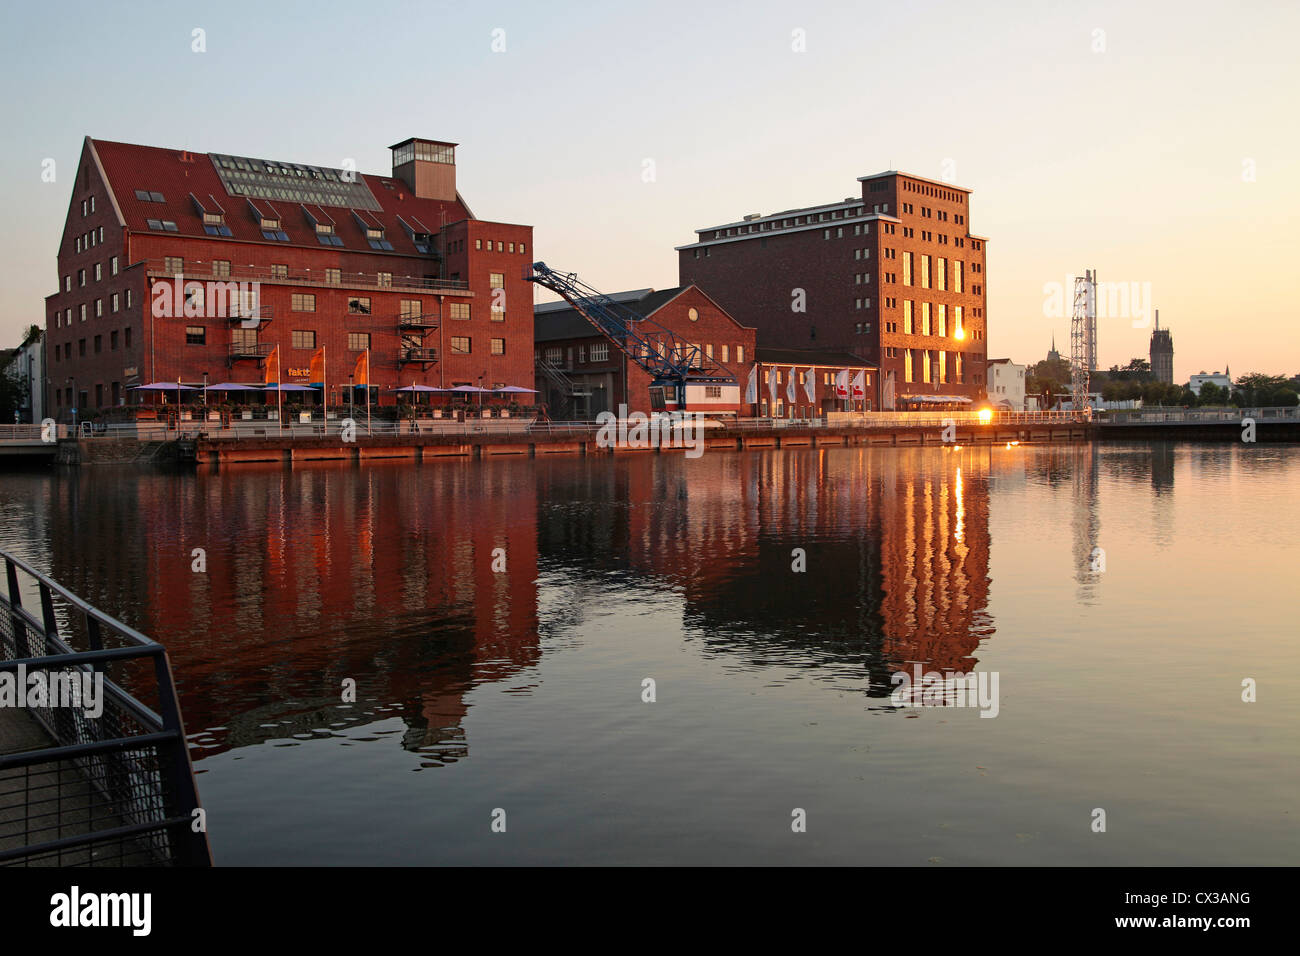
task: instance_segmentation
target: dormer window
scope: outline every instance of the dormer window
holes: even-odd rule
[[[366,237],[371,248],[375,250],[389,251],[393,251],[394,247],[391,243],[385,239],[385,231],[381,228],[366,228]]]
[[[318,242],[323,245],[342,246],[343,244],[342,239],[335,234],[334,224],[330,223],[316,223],[315,229]]]
[[[224,222],[224,214],[218,213],[205,212],[203,215],[203,225],[206,235],[231,237],[232,233],[230,229]]]

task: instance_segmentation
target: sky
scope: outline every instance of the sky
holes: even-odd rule
[[[0,54],[6,148],[0,151],[0,191],[8,217],[0,233],[0,345],[15,345],[29,324],[44,322],[43,298],[57,289],[56,255],[83,137],[337,166],[352,158],[363,173],[389,173],[391,144],[412,136],[457,142],[458,187],[477,218],[533,225],[536,256],[604,291],[677,285],[677,252],[707,225],[860,195],[858,177],[894,168],[972,189],[969,229],[987,238],[988,355],[1032,363],[1044,357],[1052,338],[1068,354],[1069,310],[1054,315],[1052,294],[1085,268],[1099,271],[1104,299],[1128,291],[1128,309],[1099,318],[1099,366],[1147,356],[1151,307],[1174,335],[1176,379],[1202,371],[1300,373],[1300,320],[1291,290],[1300,256],[1299,4],[1292,2],[973,3],[969,0],[897,3],[436,3],[228,3],[130,2],[5,5]],[[45,160],[55,159],[55,182],[41,181]]]

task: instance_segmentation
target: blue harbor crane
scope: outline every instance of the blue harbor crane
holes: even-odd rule
[[[699,345],[685,342],[671,330],[582,282],[574,273],[565,274],[554,271],[543,262],[535,262],[523,277],[558,294],[651,378],[650,392],[652,411],[662,411],[670,407],[685,408],[687,384],[737,386],[735,377],[707,357]]]

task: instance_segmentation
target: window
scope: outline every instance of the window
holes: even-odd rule
[[[946,270],[947,260],[942,257],[938,257],[935,261],[936,270],[935,279],[935,288],[942,290],[946,289],[946,281],[947,283]]]
[[[449,308],[449,315],[451,319],[458,320],[468,320],[471,316],[469,303],[450,303]]]
[[[350,297],[348,301],[348,314],[371,315],[371,297]]]
[[[227,260],[212,260],[212,272],[214,277],[223,278],[228,278],[231,273],[231,263]]]
[[[504,309],[497,306],[493,305],[490,311],[490,320],[496,322],[504,322],[506,319],[506,314]]]
[[[204,306],[204,288],[200,285],[196,283],[185,286],[184,291],[184,315],[202,315]]]
[[[935,308],[936,312],[936,335],[943,337],[947,335],[947,323],[946,306],[943,304],[936,304]]]
[[[507,251],[513,254],[515,251],[515,243],[510,241],[507,245]]]
[[[388,272],[378,272],[376,275],[376,284],[381,287],[390,287],[392,284],[392,274]]]
[[[93,348],[94,353],[98,354],[102,352],[102,335],[94,335]]]
[[[491,338],[491,355],[505,355],[505,338]]]
[[[65,292],[70,291],[72,286],[72,280],[70,274],[64,276],[64,288]]]
[[[959,260],[952,260],[952,286],[951,291],[961,293],[964,291],[963,284],[963,262]]]
[[[167,220],[147,219],[147,225],[149,229],[156,231],[163,231],[178,232],[178,227],[174,221]]]
[[[132,329],[128,327],[123,330],[123,338],[124,348],[130,348],[132,343]]]
[[[547,347],[545,354],[545,361],[551,365],[557,365],[561,362],[562,350],[558,347]]]
[[[742,364],[744,363],[744,346],[737,346],[736,353],[736,362]]]
[[[525,244],[521,242],[518,245],[518,250],[520,254],[525,254]]]
[[[79,287],[84,287],[86,284],[86,269],[78,269],[78,277]]]
[[[316,344],[316,334],[314,330],[293,330],[291,334],[291,344],[294,349],[314,349]]]
[[[206,327],[188,326],[186,329],[186,345],[206,345]]]
[[[471,338],[467,336],[451,336],[451,350],[452,354],[471,354]]]
[[[292,311],[303,312],[314,312],[316,308],[316,298],[314,294],[295,293],[291,295],[291,307]]]
[[[102,281],[102,264],[97,262],[94,266],[94,275],[95,281]]]
[[[119,271],[119,256],[112,256],[110,259],[110,275],[113,276],[117,275]]]
[[[83,302],[79,307],[79,317],[80,321],[84,323],[87,318],[87,305]]]
[[[271,264],[271,277],[274,279],[288,279],[288,268],[287,264]]]
[[[482,239],[475,239],[475,250],[482,250]]]
[[[418,318],[422,313],[422,305],[421,300],[410,300],[404,299],[400,301],[399,314],[401,318],[408,319]]]
[[[99,298],[95,300],[95,317],[102,317],[103,313],[103,299]]]
[[[909,286],[913,284],[912,274],[913,258],[913,253],[909,251],[904,251],[903,258],[903,284]]]
[[[132,304],[132,293],[130,289],[126,289],[124,301],[126,309],[130,309]]]
[[[118,346],[118,339],[119,335],[118,331],[115,330],[110,333],[110,351],[117,350]]]
[[[167,256],[164,259],[164,272],[174,275],[181,275],[184,271],[184,261],[183,257]]]
[[[930,256],[922,254],[920,258],[920,286],[923,288],[930,288]]]
[[[590,362],[602,362],[608,360],[608,343],[596,343],[591,345],[590,350]]]
[[[721,360],[724,364],[729,362],[729,345],[724,343],[721,347]]]
[[[504,251],[504,241],[497,241],[496,246],[496,251],[500,252]]]
[[[504,274],[500,273],[489,273],[489,288],[494,289],[500,289],[504,288]]]
[[[163,203],[166,202],[162,193],[137,189],[134,194],[138,200],[145,202]]]
[[[348,349],[354,351],[363,351],[370,348],[371,342],[371,337],[369,333],[348,332]]]
[[[919,334],[927,336],[931,334],[931,304],[924,301],[921,305],[921,328]]]
[[[332,285],[337,285],[341,284],[341,270],[337,268],[325,268],[325,283]]]

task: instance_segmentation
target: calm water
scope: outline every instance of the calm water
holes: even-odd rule
[[[1143,446],[799,450],[628,457],[262,467],[166,474],[123,467],[0,474],[0,543],[170,648],[218,863],[385,863],[1294,864],[1299,854],[1300,653],[1295,618],[1300,450],[1276,446]],[[990,720],[971,707],[893,708],[890,675],[917,660],[935,669],[998,673],[1000,713]],[[1242,679],[1258,681],[1258,702],[1241,702]],[[207,573],[191,572],[192,548],[206,549]],[[344,679],[356,680],[358,703],[339,702]],[[792,809],[807,811],[807,833],[791,832]],[[1093,808],[1106,809],[1107,833],[1091,832]],[[495,808],[506,811],[506,833],[490,830]],[[807,571],[792,571],[793,549],[806,552]],[[656,702],[642,702],[644,679],[654,679]],[[506,571],[493,572],[496,548],[504,549]]]

